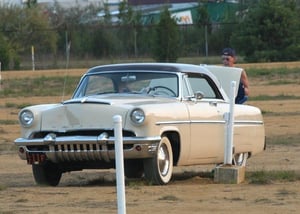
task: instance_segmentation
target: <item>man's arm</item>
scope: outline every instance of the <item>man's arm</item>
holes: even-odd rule
[[[246,71],[244,69],[241,74],[241,80],[244,86],[245,95],[248,96],[249,96],[249,83]]]

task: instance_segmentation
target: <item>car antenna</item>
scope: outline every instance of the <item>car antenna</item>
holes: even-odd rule
[[[66,89],[67,77],[67,73],[69,66],[70,51],[71,47],[71,41],[68,40],[68,34],[66,30],[65,35],[66,51],[66,60],[65,75],[63,89],[62,98],[62,102],[64,101],[65,89]]]

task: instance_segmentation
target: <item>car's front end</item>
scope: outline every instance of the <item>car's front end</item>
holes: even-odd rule
[[[160,140],[159,132],[156,127],[151,127],[149,115],[147,119],[142,107],[143,103],[156,102],[151,98],[145,98],[139,103],[129,104],[128,97],[126,102],[120,100],[125,98],[121,96],[114,96],[114,99],[104,101],[95,98],[87,99],[80,99],[67,101],[61,104],[51,105],[44,105],[29,107],[22,110],[19,115],[22,127],[22,137],[15,140],[15,144],[19,147],[19,154],[21,158],[27,160],[28,164],[33,164],[37,162],[42,162],[48,159],[55,163],[60,162],[83,161],[111,161],[115,159],[114,146],[114,127],[113,116],[120,115],[122,119],[122,130],[124,150],[124,158],[128,159],[139,158],[148,158],[152,157]]]

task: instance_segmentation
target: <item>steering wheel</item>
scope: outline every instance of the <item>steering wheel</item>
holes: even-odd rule
[[[171,93],[175,98],[177,96],[175,92],[171,89],[165,86],[153,86],[155,87],[151,87],[148,92],[149,93],[152,91],[156,91],[158,89],[164,89],[168,91],[168,92],[172,92]],[[171,94],[166,92],[167,91],[160,90],[162,91],[157,91],[157,93],[163,93],[167,95],[169,95]]]

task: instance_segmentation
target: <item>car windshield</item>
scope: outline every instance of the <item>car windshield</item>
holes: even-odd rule
[[[90,96],[95,95],[112,93],[117,94],[146,94],[154,96],[178,97],[178,76],[174,73],[151,72],[147,71],[127,71],[117,72],[113,72],[105,72],[90,74],[86,75],[81,81],[79,86],[75,92],[73,98],[78,98],[86,96]]]

